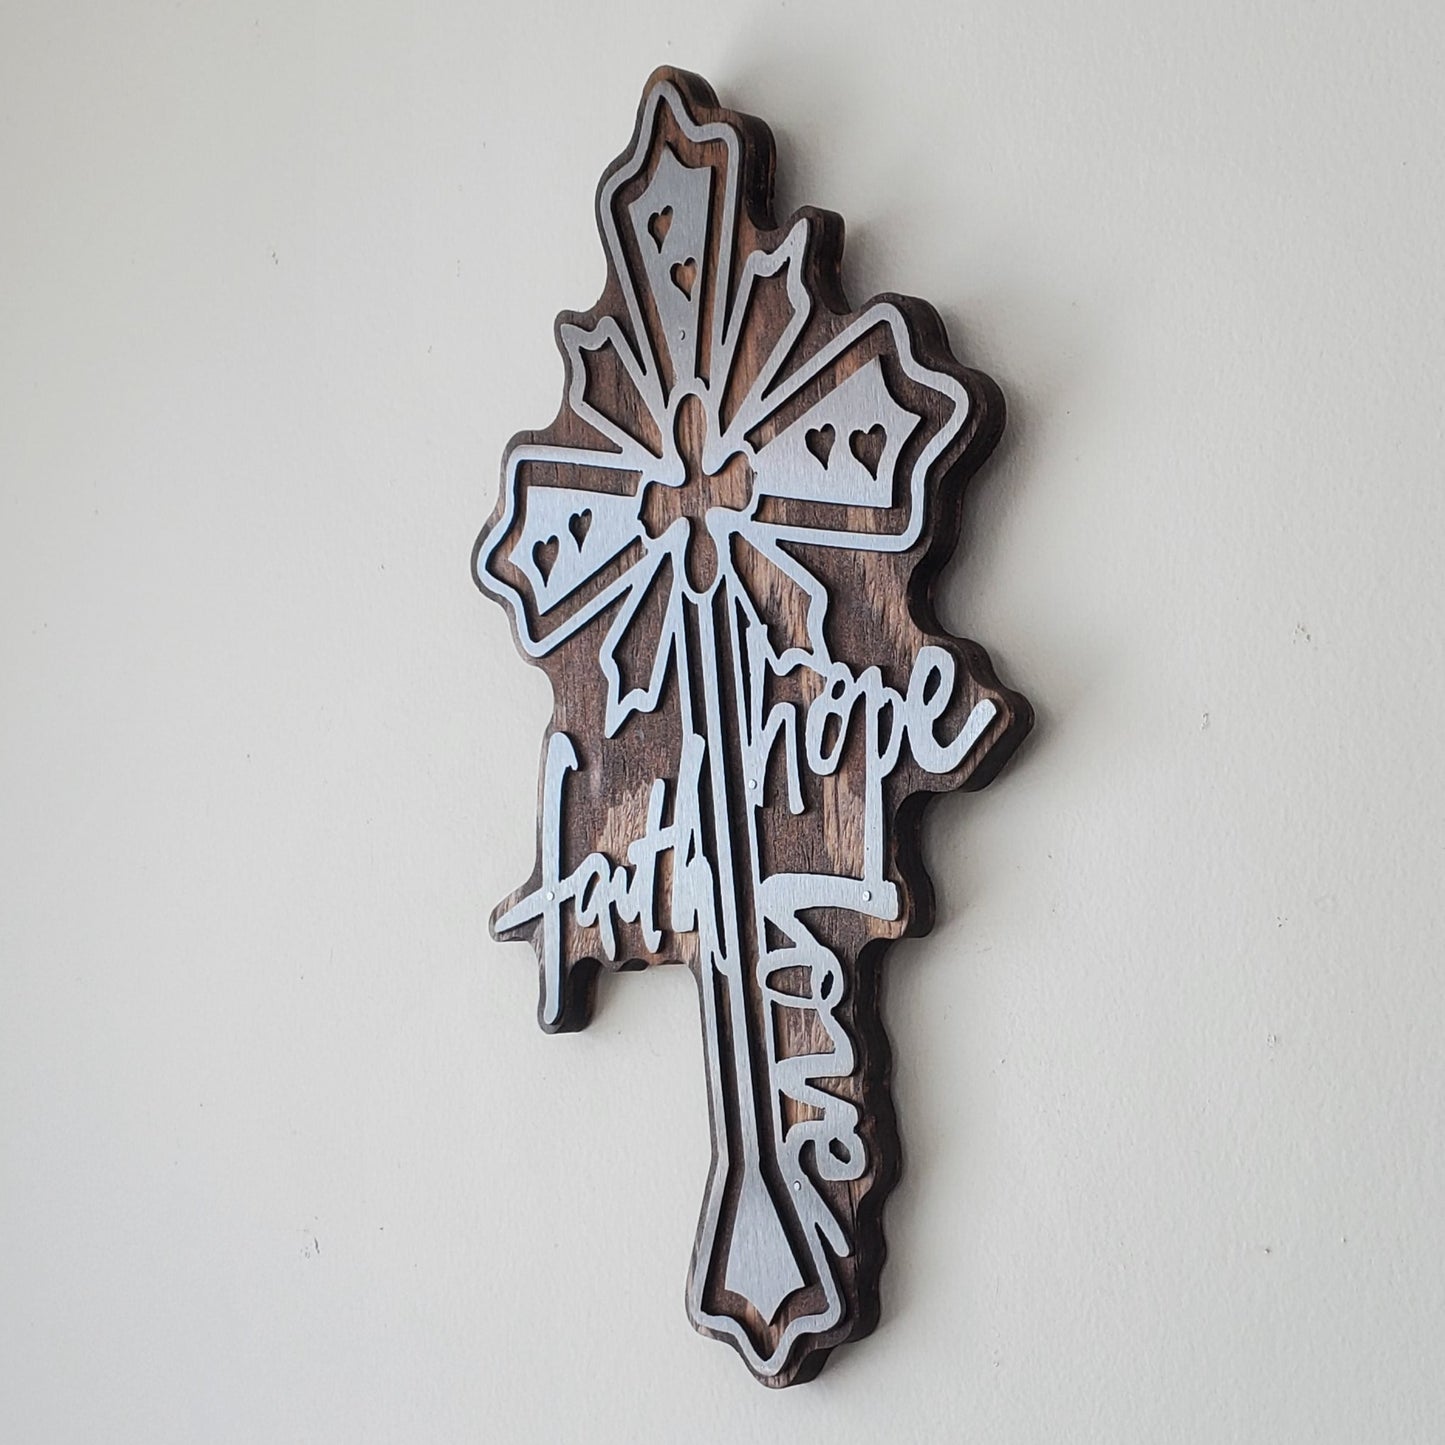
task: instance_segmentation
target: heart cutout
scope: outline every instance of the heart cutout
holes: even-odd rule
[[[568,522],[568,530],[579,552],[581,551],[583,544],[592,524],[592,513],[590,509],[584,509],[571,516]]]
[[[831,425],[826,424],[819,428],[807,430],[804,439],[807,449],[820,465],[826,468],[835,441],[836,433]]]
[[[648,222],[647,229],[660,253],[672,223],[673,213],[671,206],[666,206],[660,211],[653,214]]]
[[[672,284],[690,300],[697,273],[695,258],[690,257],[685,261],[674,264],[670,272]]]
[[[850,438],[850,450],[859,463],[864,466],[872,478],[876,479],[886,439],[886,429],[880,424],[876,424],[866,432],[860,430],[853,432]]]
[[[540,575],[544,586],[548,582],[557,558],[559,549],[558,537],[554,536],[535,544],[532,553],[532,560]]]

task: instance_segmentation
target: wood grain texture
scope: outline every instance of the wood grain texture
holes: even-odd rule
[[[780,225],[771,214],[775,145],[763,122],[723,108],[700,77],[665,68],[649,79],[631,143],[600,181],[597,213],[610,275],[595,307],[559,316],[555,332],[568,370],[562,407],[549,427],[514,436],[503,462],[503,494],[473,553],[478,583],[507,603],[523,654],[546,671],[555,695],[539,800],[542,837],[532,877],[496,911],[496,936],[531,941],[543,965],[542,1027],[565,1032],[589,1022],[598,972],[682,962],[697,976],[708,1055],[715,1160],[689,1288],[694,1324],[733,1345],[763,1383],[778,1387],[814,1377],[833,1347],[868,1333],[878,1320],[883,1204],[901,1166],[879,989],[887,944],[931,929],[934,898],[919,846],[923,809],[934,793],[988,784],[1028,732],[1033,716],[1024,697],[1002,685],[979,644],[944,632],[935,615],[934,586],[959,537],[963,486],[1001,436],[1005,404],[993,381],[952,357],[941,320],[928,303],[888,293],[853,311],[842,289],[843,220],[806,207]],[[696,810],[719,917],[739,920],[735,946],[709,945],[707,928],[678,926],[675,892],[693,876],[682,848],[635,849],[684,812],[683,756],[690,737],[707,758]],[[780,1219],[801,1280],[769,1311],[728,1283],[748,1277],[741,1231],[751,1167]],[[788,875],[884,881],[857,898],[897,897],[889,917],[859,904],[778,913],[765,881]],[[747,717],[791,719],[799,755],[809,726],[838,754],[831,769],[799,763],[791,806],[787,738],[758,746]],[[835,1108],[817,1090],[856,1111],[861,1157],[846,1167],[821,1163]],[[987,727],[959,760],[941,769],[914,719],[923,714],[940,745],[986,714]],[[815,1229],[797,1210],[804,1183],[839,1223],[846,1246],[819,1251]],[[634,709],[609,733],[609,701],[647,684],[659,656],[669,657],[654,706]],[[847,1038],[852,1067],[788,1088],[789,1061],[841,1056],[834,1026]],[[848,426],[812,424],[840,394],[886,403],[887,424],[853,409]],[[638,913],[599,904],[610,880],[626,878],[648,897]],[[578,762],[549,793],[545,761],[560,734]],[[756,282],[744,306],[739,280],[750,257],[792,257]],[[558,490],[596,496],[544,537]],[[628,437],[657,463],[591,465]],[[931,697],[919,680],[919,655],[951,659],[952,684],[937,676]],[[601,563],[601,531],[624,511],[637,525]],[[881,797],[882,862],[868,863],[870,793]],[[723,458],[716,445],[753,399],[759,416]],[[809,489],[800,440],[824,477],[850,476],[849,487]],[[705,241],[672,261],[668,234],[687,224]],[[799,541],[801,529],[886,543],[853,547]],[[558,602],[544,590],[569,566],[587,577]],[[668,176],[693,209],[651,205]],[[599,650],[616,627],[615,682],[599,667]],[[798,455],[801,482],[777,478],[774,457]],[[767,1135],[749,1160],[749,1118]],[[788,383],[819,357],[830,358],[790,392]],[[613,325],[615,344],[578,345]],[[737,721],[713,735],[699,717]],[[827,713],[839,682],[853,698]],[[877,755],[893,743],[899,755],[885,771]],[[670,813],[655,815],[658,782]]]

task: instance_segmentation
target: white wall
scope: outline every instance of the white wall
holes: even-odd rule
[[[1440,5],[1074,3],[460,4],[89,5],[11,0],[0,19],[0,1434],[13,1442],[851,1440],[1395,1442],[1445,1439],[1445,1039],[1441,1036],[1443,503]],[[944,609],[1038,705],[1039,730],[994,789],[938,807],[929,839],[943,910],[935,936],[894,952],[887,1001],[909,1170],[889,1209],[884,1327],[806,1388],[774,1395],[685,1323],[682,1290],[708,1151],[692,984],[669,969],[615,981],[590,1032],[559,1040],[537,1030],[531,956],[487,939],[486,913],[531,867],[537,750],[549,696],[466,571],[508,435],[552,418],[561,388],[551,316],[593,302],[604,275],[590,201],[653,66],[693,67],[778,133],[782,206],[825,204],[848,217],[850,291],[907,290],[940,303],[958,350],[1006,388],[1011,432],[979,484]]]

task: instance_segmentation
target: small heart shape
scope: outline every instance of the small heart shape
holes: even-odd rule
[[[660,211],[653,214],[648,222],[647,229],[660,253],[672,223],[673,213],[671,206],[666,206]]]
[[[557,558],[559,549],[558,537],[554,536],[535,544],[532,553],[532,560],[540,575],[544,585],[548,582]]]
[[[579,552],[581,551],[583,544],[592,524],[592,513],[590,509],[584,509],[572,515],[568,522],[568,530]]]
[[[696,278],[697,270],[695,259],[690,257],[685,261],[674,264],[670,272],[671,282],[691,301],[693,286]]]
[[[853,432],[850,438],[850,450],[859,463],[864,466],[872,478],[876,479],[886,440],[886,429],[880,424],[876,424],[866,432],[859,430]]]
[[[807,430],[804,439],[807,449],[820,465],[826,468],[835,440],[835,431],[831,425],[826,424],[819,428]]]

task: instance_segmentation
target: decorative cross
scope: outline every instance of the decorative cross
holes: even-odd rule
[[[555,329],[567,370],[563,407],[549,428],[516,436],[505,451],[499,505],[475,546],[475,579],[509,608],[519,647],[551,677],[555,702],[542,765],[538,858],[531,878],[492,918],[496,937],[531,940],[541,964],[541,1027],[562,1032],[588,1023],[597,971],[681,961],[697,977],[714,1153],[687,1288],[694,1326],[733,1345],[759,1380],[778,1387],[813,1377],[836,1345],[869,1332],[877,1320],[882,1203],[899,1170],[886,1038],[879,1012],[879,965],[887,942],[932,926],[932,894],[918,846],[922,805],[930,794],[989,782],[1031,726],[1028,702],[999,683],[979,645],[943,633],[932,612],[933,585],[958,536],[962,485],[998,440],[1005,411],[995,384],[952,359],[940,318],[925,302],[886,294],[851,312],[839,279],[844,224],[832,213],[805,207],[780,227],[770,213],[775,148],[762,122],[724,109],[699,77],[663,68],[648,81],[631,145],[603,176],[595,201],[609,280],[591,312],[562,314]]]

